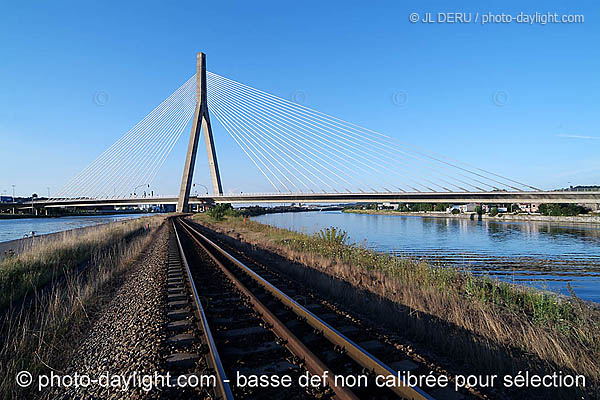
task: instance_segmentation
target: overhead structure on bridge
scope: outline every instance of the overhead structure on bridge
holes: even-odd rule
[[[193,114],[196,101],[196,79],[195,74],[165,100],[72,179],[53,197],[58,198],[94,198],[92,199],[142,197],[170,153]]]
[[[391,137],[323,113],[210,72],[208,72],[208,107],[277,193],[360,192],[461,192],[505,190],[515,191],[539,189],[486,170],[468,165],[401,142]]]
[[[205,54],[201,52],[197,54],[197,67],[196,80],[197,84],[196,99],[196,104],[189,142],[184,168],[177,207],[177,212],[187,212],[190,192],[192,183],[197,150],[201,127],[203,128],[207,154],[214,195],[222,195],[222,187],[210,120],[208,108],[207,97],[206,60]]]
[[[350,202],[355,201],[458,202],[470,201],[482,203],[524,201],[538,202],[599,201],[600,193],[545,192],[511,178],[410,145],[394,138],[276,96],[206,70],[206,55],[197,53],[197,72],[156,108],[70,181],[49,203],[53,205],[171,203],[176,199],[177,211],[187,211],[189,203],[201,202]],[[209,111],[220,123],[265,180],[252,185],[271,185],[273,192],[252,195],[253,190],[246,190],[244,194],[223,193]],[[191,132],[178,196],[151,197],[148,192],[154,179],[192,116]],[[213,193],[189,199],[201,129],[204,135]]]

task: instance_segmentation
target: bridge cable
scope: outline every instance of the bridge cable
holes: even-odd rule
[[[396,144],[397,140],[391,138],[385,135],[358,126],[325,114],[288,101],[231,80],[227,80],[247,89],[259,93],[266,98],[270,99],[278,103],[292,109],[296,112],[300,112],[308,115],[306,117],[324,126],[325,124],[331,127],[337,127],[340,131],[344,131],[355,136],[360,135],[368,135],[372,137],[360,136],[361,140],[367,140],[373,142],[379,146],[385,146],[385,143],[380,142],[373,139],[374,135],[369,135],[369,132],[374,132],[381,138],[385,138],[387,142]],[[431,160],[435,161],[471,174],[509,187],[513,189],[520,190],[520,189],[489,177],[456,165],[444,161],[421,152],[416,153]],[[517,183],[523,186],[534,189],[536,188],[479,168],[478,170],[511,182]],[[209,75],[220,79],[228,79],[211,73]]]
[[[357,143],[353,141],[353,143],[342,142],[343,146],[347,147],[348,146],[356,149],[356,147]],[[466,190],[466,189],[456,184],[449,182],[444,179],[441,180],[445,182],[459,188],[461,190],[467,191]],[[293,124],[298,125],[298,119],[294,118]],[[284,114],[279,110],[275,110],[275,114]],[[379,157],[379,161],[380,160],[384,162],[388,163],[392,160],[386,162],[387,161],[383,160]],[[459,181],[461,181],[460,179],[455,178],[451,176],[449,176],[449,177]],[[484,190],[478,187],[473,185],[473,188],[474,187],[479,190]],[[328,140],[325,138],[329,143],[332,143],[332,140]],[[439,186],[444,188],[445,190],[449,190],[448,188],[441,186]],[[472,185],[467,182],[462,181],[463,183],[467,184]],[[364,149],[358,149],[361,151],[364,153]],[[438,185],[435,182],[429,182],[434,184]],[[426,168],[430,169],[432,169],[427,166],[425,166]],[[339,140],[341,139],[337,138],[333,140]],[[302,129],[306,131],[306,128]],[[322,139],[320,142],[323,143]],[[306,126],[304,125],[299,125],[302,126]],[[356,151],[353,153],[356,154]],[[486,184],[484,183],[482,182],[482,184]],[[489,186],[491,185],[487,185],[485,186]],[[210,84],[209,87],[210,89]]]
[[[243,102],[238,99],[234,102],[237,104],[244,103],[247,107],[244,108],[253,109],[250,111],[246,111],[245,109],[241,109],[241,112],[245,112],[252,117],[255,117],[255,114],[259,114],[266,115],[260,111],[260,109],[255,108],[251,103],[247,102]],[[333,146],[328,143],[324,143],[323,141],[319,141],[328,147],[333,149],[333,156],[340,156],[336,153],[339,153],[339,144],[335,143]],[[393,170],[389,168],[384,168],[389,172],[404,176],[406,177],[406,175],[399,172],[400,171]],[[360,154],[356,150],[352,153],[365,159],[369,162],[372,162],[372,160]],[[445,182],[452,185],[462,190],[465,191],[467,190],[457,185],[450,182]],[[451,191],[448,188],[441,186],[444,190]],[[345,147],[350,146],[346,143],[341,144]],[[437,185],[435,182],[429,181],[431,184]],[[364,153],[363,149],[358,149],[359,151]],[[274,123],[280,126],[282,126],[276,122]],[[287,128],[283,127],[284,131]],[[420,181],[415,183],[420,184]],[[227,98],[228,101],[232,99]],[[385,160],[378,159],[385,162]],[[273,120],[270,117],[269,120]],[[414,187],[413,190],[417,190]],[[215,97],[214,95],[210,97]],[[400,187],[399,189],[403,191]],[[335,147],[338,147],[337,150]],[[411,179],[410,177],[407,178]]]

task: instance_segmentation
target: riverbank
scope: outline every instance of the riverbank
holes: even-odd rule
[[[43,243],[48,243],[52,241],[60,241],[65,239],[64,236],[68,236],[74,234],[83,235],[95,229],[116,222],[108,222],[104,223],[70,229],[63,231],[37,235],[33,237],[22,238],[3,242],[0,242],[0,261],[7,256],[15,256],[42,244]],[[121,221],[115,221],[118,222],[122,222],[129,221],[129,218]]]
[[[51,214],[44,215],[40,214],[18,214],[0,213],[0,219],[22,219],[37,218],[41,219],[46,218],[58,218],[78,216],[84,217],[95,216],[125,215],[132,214],[147,214],[146,210],[133,211],[129,210],[125,211],[118,211],[113,211],[108,212],[104,213],[102,212],[94,213],[83,213],[85,212],[77,213]]]
[[[487,214],[478,215],[477,213],[470,213],[452,214],[444,212],[403,212],[392,210],[370,210],[344,209],[343,212],[347,213],[377,215],[408,216],[412,216],[434,218],[452,218],[461,219],[501,221],[528,221],[551,222],[563,222],[577,224],[600,224],[600,215],[563,216],[550,216],[531,214],[499,214],[496,216],[491,216]]]
[[[31,239],[25,239],[11,243],[17,250],[12,253],[3,254],[4,258],[0,262],[0,310],[34,292],[56,278],[99,254],[146,229],[152,223],[153,217],[132,219],[66,231]]]
[[[336,211],[343,210],[343,207],[339,206],[325,206],[317,208],[313,207],[289,206],[261,207],[263,206],[251,206],[236,210],[241,212],[241,215],[250,217],[269,214],[299,212],[311,212],[332,211]]]
[[[550,293],[474,275],[457,268],[434,266],[422,261],[397,257],[344,243],[343,233],[321,232],[321,237],[281,229],[251,221],[230,217],[218,222],[207,215],[196,215],[193,219],[215,230],[247,243],[255,249],[273,252],[298,264],[296,274],[306,279],[306,284],[326,291],[339,285],[334,282],[343,282],[353,288],[357,294],[339,293],[340,297],[353,302],[360,309],[383,324],[387,324],[451,358],[476,365],[479,371],[494,373],[516,373],[520,370],[543,373],[558,371],[586,376],[596,395],[600,378],[600,367],[596,361],[600,355],[600,338],[595,334],[600,328],[600,311],[595,307],[574,297],[566,298]],[[314,274],[329,277],[329,281]]]
[[[161,327],[154,321],[164,307],[152,301],[163,293],[157,292],[153,282],[158,268],[164,270],[166,237],[162,217],[149,217],[94,227],[84,234],[77,232],[65,232],[65,240],[42,243],[19,256],[0,262],[0,290],[4,308],[0,314],[0,370],[4,373],[0,377],[0,399],[31,398],[53,398],[62,396],[41,396],[35,384],[29,388],[17,386],[15,379],[19,371],[27,371],[35,377],[58,370],[64,373],[74,352],[83,347],[82,340],[104,327],[101,338],[115,337],[121,339],[126,331],[137,347],[148,341],[156,348],[156,342],[150,334]],[[86,354],[98,364],[107,365],[104,354],[134,347],[122,346],[118,341],[107,344],[98,342],[93,350],[83,348]],[[140,356],[133,360],[120,356],[118,361],[123,368],[137,369],[148,365],[148,359],[155,356],[147,346]],[[129,309],[129,320],[117,311],[109,313],[99,328],[96,322],[107,310],[107,305],[113,305],[112,309]],[[121,300],[120,290],[126,284],[133,295]],[[155,261],[142,256],[158,252],[164,255]],[[30,301],[16,302],[24,288]],[[10,295],[12,306],[5,301]],[[118,371],[115,365],[110,365],[113,370]],[[82,369],[72,370],[81,373]]]
[[[0,219],[17,219],[38,218],[56,218],[63,217],[60,215],[45,215],[23,214],[10,214],[0,213]]]
[[[122,221],[134,219],[155,214],[127,214],[93,215],[69,216],[60,217],[40,218],[5,219],[0,220],[0,260],[4,251],[12,248],[14,250],[21,248],[20,243],[20,239],[29,239],[30,234],[33,230],[36,238],[48,237],[64,231],[105,224],[117,221]]]

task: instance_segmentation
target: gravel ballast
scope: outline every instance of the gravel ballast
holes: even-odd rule
[[[155,234],[151,242],[136,261],[124,275],[122,284],[110,295],[114,296],[91,319],[91,325],[85,334],[75,343],[71,355],[67,355],[64,367],[55,374],[87,375],[91,382],[84,378],[80,379],[78,387],[48,389],[46,398],[108,398],[112,399],[157,398],[161,391],[154,388],[148,392],[149,375],[162,374],[161,366],[165,357],[161,352],[161,345],[165,339],[164,327],[167,323],[165,314],[166,284],[166,269],[168,246],[168,227],[164,223]]]

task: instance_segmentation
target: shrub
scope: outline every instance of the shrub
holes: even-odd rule
[[[220,207],[216,206],[217,207],[211,208],[212,209],[208,210],[208,214],[214,219],[219,221],[224,219],[224,212]]]
[[[489,212],[489,215],[493,217],[498,215],[498,208],[496,207],[492,207]]]
[[[451,214],[455,215],[460,214],[460,209],[456,208],[454,208],[453,210],[452,208]]]
[[[437,203],[434,208],[434,211],[441,212],[445,211],[447,207],[447,205],[443,203]]]
[[[413,203],[409,205],[409,206],[410,211],[417,212],[429,212],[433,210],[434,208],[433,204],[429,203]]]
[[[236,217],[240,215],[240,212],[234,209],[233,209],[232,205],[228,203],[218,204],[214,207],[209,210],[208,213],[213,219],[218,220],[223,220],[225,216],[231,216]]]
[[[341,245],[346,244],[348,239],[348,235],[346,231],[339,229],[341,228],[331,227],[329,228],[322,229],[315,235],[320,239],[328,244],[335,245]]]

